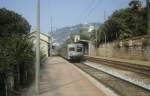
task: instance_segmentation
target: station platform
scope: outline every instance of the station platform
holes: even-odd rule
[[[42,69],[40,80],[40,95],[38,96],[106,96],[102,91],[95,86],[83,75],[70,63],[64,59],[60,57],[50,57],[48,60],[48,62],[43,70]],[[33,91],[29,90],[29,92],[27,96],[35,96],[33,95]],[[32,88],[31,88],[32,90],[34,89]]]
[[[85,77],[77,70],[67,61],[60,57],[50,57],[48,61],[48,63],[42,73],[40,83],[40,96],[105,96],[104,93],[97,88]]]

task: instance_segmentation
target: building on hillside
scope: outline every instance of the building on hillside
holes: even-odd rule
[[[92,32],[95,28],[94,26],[89,26],[88,31],[88,32]]]
[[[50,53],[50,45],[51,41],[50,40],[50,36],[48,34],[44,33],[40,33],[40,50],[42,51],[44,55],[48,57]],[[36,31],[32,31],[34,32],[31,32],[31,35],[32,41],[34,45],[34,49],[35,51],[36,43]]]
[[[98,29],[96,27],[91,25],[92,26],[82,26],[80,30],[80,31],[85,32],[91,33],[93,30]]]

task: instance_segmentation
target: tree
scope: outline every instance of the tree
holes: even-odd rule
[[[136,11],[140,11],[142,6],[141,2],[138,0],[132,0],[129,4],[129,5],[132,9]]]
[[[1,8],[0,11],[0,37],[3,37],[9,35],[10,33],[17,34],[21,35],[26,34],[30,32],[30,26],[26,19],[20,15],[12,11],[10,11],[4,8]]]
[[[145,35],[147,34],[146,29],[146,19],[145,21],[146,16],[146,12],[147,11],[143,10],[139,12],[135,12],[131,9],[129,8],[125,8],[127,9],[122,9],[113,13],[111,17],[109,18],[107,22],[116,22],[119,27],[117,28],[120,29],[116,32],[118,32],[118,35],[119,39],[125,39],[125,38],[138,36]],[[110,28],[113,29],[113,28],[114,27]]]
[[[82,29],[79,33],[81,41],[82,40],[90,40],[90,33],[86,31],[82,31]]]
[[[20,15],[12,11],[2,8],[1,10],[0,8],[0,73],[5,75],[5,78],[0,78],[0,79],[4,79],[7,81],[8,78],[7,77],[11,74],[14,78],[14,87],[17,89],[21,87],[24,87],[24,85],[27,85],[31,83],[32,80],[33,82],[34,72],[34,62],[35,52],[31,49],[33,49],[33,45],[28,36],[28,35],[30,31],[30,26],[26,19],[24,18]],[[4,85],[6,85],[5,83]],[[1,96],[1,92],[0,94]]]
[[[142,3],[136,2],[138,1],[136,0],[137,1],[133,1],[128,5],[131,5],[127,8],[121,9],[120,10],[116,10],[108,19],[108,20],[105,21],[104,24],[102,24],[99,28],[97,32],[98,32],[97,34],[98,38],[95,40],[95,32],[92,32],[91,37],[91,38],[94,44],[97,40],[97,45],[96,43],[95,45],[99,46],[99,44],[104,43],[106,39],[106,42],[111,42],[115,40],[125,39],[128,38],[132,37],[145,35],[147,34],[146,27],[147,27],[146,24],[146,11],[144,7],[141,11],[135,11],[136,7],[135,7],[138,3],[139,5]],[[134,11],[133,9],[134,7]]]

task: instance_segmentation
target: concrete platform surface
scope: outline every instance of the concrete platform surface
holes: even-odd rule
[[[47,63],[44,69],[43,69],[41,73],[40,86],[40,96],[105,96],[105,94],[91,83],[91,82],[78,71],[67,61],[60,57],[50,57],[48,61],[48,65]]]

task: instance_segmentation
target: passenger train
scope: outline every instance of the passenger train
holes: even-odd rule
[[[68,44],[67,49],[67,55],[68,55],[67,59],[69,60],[82,59],[83,55],[83,51],[84,53],[83,49],[83,45],[78,43],[76,44]]]
[[[83,59],[84,51],[83,44],[77,43],[73,43],[69,44],[66,46],[67,47],[62,50],[61,51],[60,55],[66,59],[71,61],[75,60],[78,61]]]

